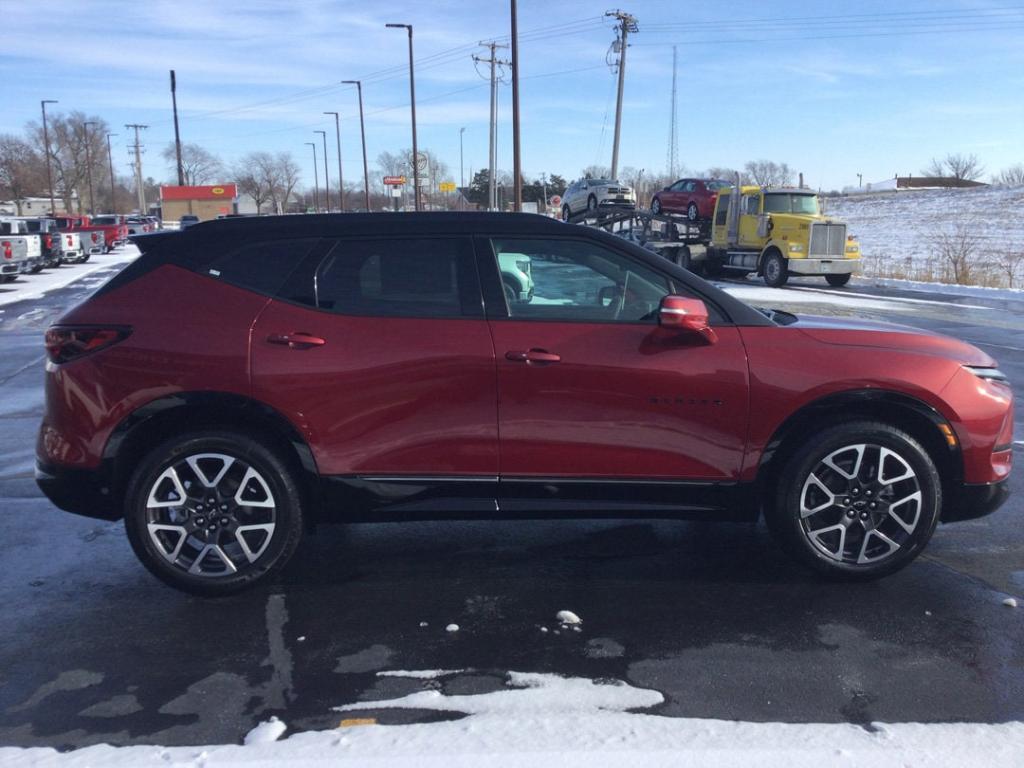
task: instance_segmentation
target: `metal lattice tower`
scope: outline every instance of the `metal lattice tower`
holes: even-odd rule
[[[671,105],[667,162],[668,177],[674,181],[677,175],[679,162],[678,153],[677,102],[677,47],[673,46],[673,58],[671,96]]]

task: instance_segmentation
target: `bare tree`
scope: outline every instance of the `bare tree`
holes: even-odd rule
[[[972,274],[974,257],[983,244],[977,223],[973,221],[959,221],[952,230],[937,233],[933,239],[933,246],[943,264],[946,277],[952,279],[955,284],[968,285]]]
[[[944,162],[933,157],[930,164],[923,169],[922,168],[921,174],[926,177],[945,177],[946,171]]]
[[[42,156],[35,152],[29,143],[20,138],[10,134],[2,134],[0,138],[0,194],[13,200],[20,216],[24,199],[34,193],[41,194],[46,186],[45,165]]]
[[[705,178],[717,179],[725,181],[734,182],[737,175],[740,175],[740,184],[749,184],[753,182],[748,174],[737,169],[726,167],[710,167],[704,173]]]
[[[1002,170],[998,175],[992,178],[993,183],[1009,187],[1019,187],[1024,186],[1024,163],[1019,163]]]
[[[1016,247],[1008,247],[999,254],[999,267],[1003,272],[1007,279],[1007,287],[1012,289],[1018,287],[1024,278],[1024,247],[1018,246]]]
[[[976,180],[985,172],[976,155],[963,155],[959,153],[950,153],[941,161],[933,158],[930,164],[922,172],[925,176],[953,178],[959,180]]]
[[[251,152],[241,158],[232,171],[236,183],[240,192],[252,197],[257,209],[257,213],[262,213],[262,207],[271,199],[274,179],[267,171],[273,166],[273,158],[268,152]]]
[[[273,187],[272,198],[277,212],[282,213],[287,209],[288,202],[291,197],[301,178],[300,167],[290,152],[279,152],[274,159],[274,169],[275,183]]]
[[[182,165],[185,184],[191,186],[215,183],[223,172],[223,167],[221,161],[209,151],[197,144],[191,143],[182,144]],[[172,141],[161,151],[161,157],[175,169],[177,165],[175,145]]]
[[[83,209],[83,200],[87,195],[87,181],[91,169],[94,191],[108,179],[106,134],[109,130],[108,124],[101,117],[88,115],[78,110],[65,115],[59,114],[49,116],[48,123],[50,143],[50,155],[54,178],[55,194],[59,193],[66,211],[71,211],[73,202],[77,195],[79,214]],[[32,122],[27,125],[26,131],[29,137],[29,141],[39,154],[45,158],[45,142],[41,124]],[[89,207],[94,208],[93,201],[89,200]]]
[[[787,164],[764,160],[748,161],[744,167],[746,173],[752,182],[760,186],[786,186],[792,183],[793,173]]]
[[[581,177],[588,179],[608,179],[610,175],[610,168],[607,166],[597,165],[595,164],[587,166],[581,170]]]

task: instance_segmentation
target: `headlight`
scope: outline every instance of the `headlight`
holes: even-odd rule
[[[789,251],[794,253],[798,253],[803,252],[804,248],[801,243],[790,243],[788,247]]]
[[[964,368],[979,378],[991,381],[1006,383],[1008,382],[1006,375],[997,368],[989,367],[983,367],[964,365]]]

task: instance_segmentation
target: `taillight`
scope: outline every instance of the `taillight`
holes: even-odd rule
[[[53,246],[52,236],[48,234],[44,236],[45,247],[50,250]]]
[[[71,235],[69,234],[70,235],[66,235],[66,241],[68,246],[72,246],[73,244],[73,239]]]
[[[94,232],[91,235],[91,239],[93,243],[97,243],[98,241],[98,234]]]
[[[4,252],[3,255],[5,259],[13,259],[12,247],[11,242],[7,241],[3,241],[0,245],[3,249]]]
[[[45,332],[45,347],[50,361],[57,363],[65,363],[111,346],[126,338],[131,332],[130,328],[118,327],[85,327],[53,326]]]

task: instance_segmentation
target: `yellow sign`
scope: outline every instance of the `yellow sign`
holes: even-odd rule
[[[215,195],[220,195],[224,194],[225,191],[223,187],[215,187],[211,189],[211,193]]]
[[[440,192],[454,192],[457,188],[455,183],[449,181],[447,182],[440,182],[439,186]]]

